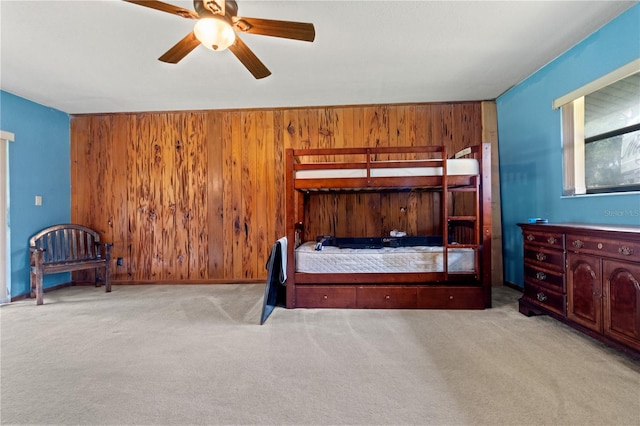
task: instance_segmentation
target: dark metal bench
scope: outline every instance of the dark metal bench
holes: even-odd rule
[[[94,282],[97,287],[104,281],[106,293],[111,291],[110,269],[111,249],[112,244],[102,243],[97,232],[80,225],[70,224],[61,224],[44,229],[30,238],[31,288],[31,297],[35,297],[38,305],[43,304],[43,275],[91,269],[95,269],[95,275]],[[103,277],[98,273],[103,270]]]

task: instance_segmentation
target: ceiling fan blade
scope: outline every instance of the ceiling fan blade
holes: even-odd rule
[[[136,4],[180,16],[184,18],[195,19],[200,18],[196,12],[156,0],[122,0],[131,3]]]
[[[192,31],[186,36],[159,58],[159,60],[164,62],[176,64],[199,45],[200,41],[196,37],[193,31]]]
[[[235,42],[229,48],[229,49],[251,73],[256,79],[264,78],[270,75],[271,73],[266,67],[249,48],[236,34]]]
[[[238,17],[234,19],[234,25],[237,30],[251,34],[255,34],[292,39],[312,42],[315,38],[315,29],[313,24],[307,23],[274,20],[255,18]]]

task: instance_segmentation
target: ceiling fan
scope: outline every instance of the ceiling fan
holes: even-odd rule
[[[177,63],[193,50],[200,44],[212,50],[223,50],[228,48],[253,75],[257,80],[269,76],[271,73],[236,33],[248,33],[312,42],[315,37],[315,30],[313,24],[307,23],[243,17],[237,16],[238,7],[235,0],[193,0],[195,11],[154,0],[123,0],[125,1],[198,21],[192,31],[160,57],[158,60],[169,63]]]

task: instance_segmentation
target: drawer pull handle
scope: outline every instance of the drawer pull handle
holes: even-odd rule
[[[630,256],[634,254],[634,252],[633,248],[625,246],[621,246],[620,248],[619,246],[618,252],[622,255],[626,256]]]
[[[546,259],[546,255],[543,253],[540,252],[536,254],[536,257],[538,261],[545,261]]]
[[[576,248],[582,248],[584,245],[584,243],[580,240],[576,240],[571,244]]]
[[[526,238],[528,241],[532,241],[536,239],[535,238],[533,235],[529,234],[528,234]]]
[[[547,296],[542,292],[538,292],[540,293],[537,293],[536,298],[541,302],[543,302],[547,300]]]
[[[385,300],[389,300],[390,298],[390,296],[389,295],[385,295]]]
[[[323,295],[323,299],[326,300],[328,299],[328,296],[327,295]]]
[[[540,271],[536,273],[536,278],[541,281],[547,280],[546,279],[547,277],[545,273]]]
[[[557,241],[555,237],[550,236],[549,238],[548,236],[547,242],[550,244],[556,244]]]

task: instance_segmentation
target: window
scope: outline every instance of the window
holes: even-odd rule
[[[640,73],[636,68],[640,68],[640,60],[632,62],[631,73],[628,66],[554,101],[554,107],[561,103],[562,111],[564,169],[564,195],[640,191]]]
[[[0,304],[11,302],[11,251],[9,221],[9,165],[8,161],[9,155],[9,146],[8,142],[13,142],[15,137],[13,133],[0,130]]]

